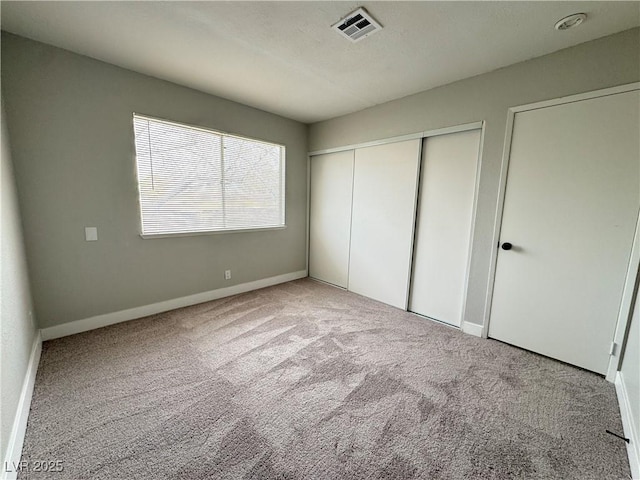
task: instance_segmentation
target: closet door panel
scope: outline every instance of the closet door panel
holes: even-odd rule
[[[311,159],[309,266],[309,276],[345,288],[347,287],[349,256],[354,156],[354,150],[315,156]]]
[[[352,291],[397,307],[404,309],[407,303],[415,212],[417,178],[421,139],[356,149],[355,156],[351,240],[348,289]]]
[[[461,325],[466,286],[478,158],[480,138],[480,129],[425,138],[423,146],[419,201],[410,302],[409,309],[416,313],[457,326]]]

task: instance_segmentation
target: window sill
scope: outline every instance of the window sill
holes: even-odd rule
[[[287,229],[286,225],[280,226],[258,228],[236,229],[208,231],[180,233],[156,234],[140,234],[140,237],[145,240],[150,239],[157,239],[179,237],[186,237],[208,235],[214,235],[234,233],[247,233],[271,231],[282,230]]]

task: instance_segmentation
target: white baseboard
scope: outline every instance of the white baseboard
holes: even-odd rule
[[[307,270],[303,270],[285,274],[196,294],[138,307],[92,317],[45,328],[41,330],[43,340],[49,340],[79,333],[130,320],[210,301],[299,279],[307,276]]]
[[[1,480],[13,480],[18,477],[14,467],[19,464],[21,457],[23,445],[34,387],[37,370],[41,354],[42,342],[40,332],[36,332],[31,352],[27,369],[23,383],[19,400],[7,448],[7,452],[2,465],[2,472],[0,476]]]
[[[462,325],[462,330],[463,332],[474,336],[481,337],[482,337],[483,329],[482,325],[479,325],[468,322],[463,322]]]
[[[627,446],[627,451],[633,479],[640,479],[640,440],[637,429],[632,419],[630,402],[622,372],[617,372],[615,380],[615,386],[619,404],[623,426],[625,436],[630,440]]]

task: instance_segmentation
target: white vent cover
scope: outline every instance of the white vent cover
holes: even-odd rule
[[[337,23],[332,26],[336,31],[353,42],[357,42],[362,39],[382,29],[382,27],[365,9],[361,7],[351,13]]]

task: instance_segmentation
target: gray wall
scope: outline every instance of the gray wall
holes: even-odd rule
[[[17,409],[20,396],[36,331],[32,315],[32,307],[17,196],[3,105],[1,114],[0,200],[0,358],[0,461],[4,462],[6,457],[8,442]]]
[[[36,313],[41,328],[305,269],[306,255],[307,126],[272,114],[120,68],[70,52],[2,32],[2,84],[8,124],[11,129],[16,177],[19,190]],[[282,230],[143,240],[139,235],[139,220],[132,126],[132,111],[284,144],[287,152],[286,203],[287,228]],[[84,240],[84,226],[98,226],[99,241],[90,243]],[[223,270],[231,268],[233,279],[225,282]]]
[[[465,321],[482,325],[490,267],[490,258],[493,248],[492,239],[508,107],[639,81],[640,77],[640,29],[636,28],[495,71],[380,105],[352,114],[311,125],[309,142],[311,152],[324,149],[483,120],[486,122],[475,233],[472,250],[470,277]]]

